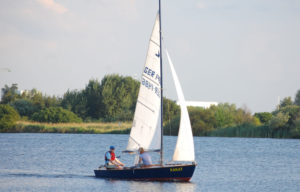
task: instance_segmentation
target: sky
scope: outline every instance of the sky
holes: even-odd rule
[[[162,0],[162,20],[163,46],[168,49],[183,89],[186,100],[226,102],[235,104],[239,107],[248,108],[252,113],[275,110],[279,99],[289,96],[293,98],[300,86],[300,1],[294,0]],[[115,73],[140,79],[144,65],[150,36],[158,8],[158,1],[150,0],[29,0],[0,0],[0,87],[17,83],[20,90],[35,88],[48,95],[62,96],[67,90],[82,90],[91,78],[100,80],[107,74]],[[164,61],[164,96],[176,100],[176,94],[168,65]]]

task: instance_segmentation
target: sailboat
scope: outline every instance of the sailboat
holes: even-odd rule
[[[136,153],[141,146],[144,150],[150,152],[160,152],[160,157],[159,164],[153,165],[148,167],[134,166],[121,169],[107,169],[104,167],[94,170],[95,176],[101,178],[137,180],[166,181],[189,181],[193,174],[196,166],[192,131],[187,108],[181,86],[174,68],[173,64],[167,51],[166,53],[171,70],[181,110],[180,124],[177,141],[172,160],[165,164],[163,154],[163,82],[162,59],[161,49],[162,45],[161,30],[161,1],[159,0],[159,10],[157,14],[149,43],[148,51],[144,68],[142,75],[141,82],[133,122],[126,150],[123,152]]]

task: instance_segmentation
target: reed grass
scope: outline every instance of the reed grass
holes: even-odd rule
[[[10,129],[0,130],[0,132],[11,133],[66,133],[99,134],[129,134],[132,124],[131,122],[95,122],[73,123],[46,123],[34,122],[23,120],[17,122],[16,126]],[[222,128],[208,132],[207,131],[206,136],[221,137],[243,137],[266,138],[291,138],[291,135],[289,134],[289,130],[284,129],[274,130],[265,125],[261,126],[247,125],[241,125],[241,126]],[[193,136],[202,136],[197,134]],[[166,132],[163,134],[168,135]],[[177,134],[171,134],[176,136]]]
[[[209,131],[208,136],[223,137],[237,137],[256,138],[291,138],[291,136],[288,129],[279,129],[275,130],[266,125],[259,126],[249,125],[240,125],[242,126],[231,127],[218,129],[210,132]]]
[[[131,124],[131,122],[116,122],[110,123],[112,122],[82,123],[45,123],[25,121],[18,121],[15,127],[14,127],[4,132],[19,133],[83,133],[104,134],[108,134],[112,133],[117,134],[126,134],[130,132]]]

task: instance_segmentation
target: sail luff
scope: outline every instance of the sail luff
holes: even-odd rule
[[[167,59],[170,66],[175,86],[180,106],[181,110],[180,124],[179,129],[177,141],[173,157],[173,161],[194,161],[195,159],[193,138],[191,125],[187,108],[185,101],[185,100],[181,86],[177,75],[172,62],[168,53],[166,49],[166,51]]]

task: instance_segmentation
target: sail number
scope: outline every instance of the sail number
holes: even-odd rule
[[[160,88],[156,87],[154,84],[142,77],[142,82],[141,82],[143,86],[144,86],[150,90],[154,91],[157,96],[160,97]]]
[[[183,168],[181,167],[177,168],[170,168],[170,172],[178,172],[183,170]]]
[[[148,76],[152,78],[153,78],[159,82],[160,85],[161,83],[160,75],[156,73],[156,72],[151,69],[147,67],[144,68],[144,73]]]

